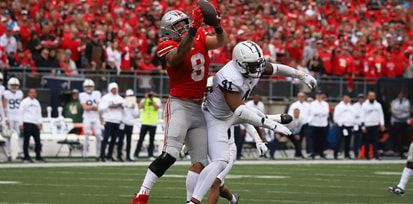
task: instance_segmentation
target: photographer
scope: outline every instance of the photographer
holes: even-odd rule
[[[141,123],[142,123],[140,131],[140,135],[136,149],[134,154],[136,158],[138,158],[140,150],[141,150],[143,141],[145,138],[146,133],[149,131],[149,137],[148,156],[149,160],[154,160],[153,154],[154,146],[154,141],[158,120],[158,110],[161,106],[161,100],[157,97],[155,97],[155,93],[153,92],[149,92],[145,94],[145,98],[140,101],[139,105],[139,109],[142,109],[141,116]]]

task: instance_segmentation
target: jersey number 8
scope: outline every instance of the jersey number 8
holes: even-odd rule
[[[205,59],[203,55],[204,54],[198,53],[191,57],[191,62],[193,70],[192,75],[191,73],[191,78],[195,81],[199,81],[203,79],[205,74]]]

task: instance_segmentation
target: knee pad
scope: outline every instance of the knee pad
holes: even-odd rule
[[[166,171],[169,167],[173,165],[176,160],[177,159],[173,157],[169,154],[165,152],[163,152],[159,157],[150,164],[149,169],[153,172],[160,178]]]

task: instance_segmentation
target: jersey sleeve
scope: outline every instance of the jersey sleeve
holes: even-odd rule
[[[80,93],[79,96],[79,100],[81,104],[83,103],[87,103],[86,102],[85,94],[84,93]]]
[[[168,52],[169,53],[172,50],[178,47],[177,44],[173,43],[173,41],[169,40],[167,41],[166,41],[160,44],[157,48],[157,54],[160,58],[164,58]]]
[[[242,91],[241,90],[241,88],[240,81],[242,85],[242,81],[241,81],[235,77],[231,76],[231,73],[223,71],[224,72],[221,72],[216,75],[216,79],[219,86],[229,91],[238,92]]]

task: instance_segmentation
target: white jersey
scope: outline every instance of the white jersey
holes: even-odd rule
[[[5,92],[5,87],[2,85],[0,85],[0,97],[4,96]]]
[[[300,116],[299,116],[302,120],[303,124],[307,124],[308,122],[308,117],[310,109],[310,103],[306,102],[307,101],[299,102],[301,101],[297,101],[293,103],[289,106],[288,113],[290,115],[295,115],[293,114],[295,109],[299,109],[300,111]]]
[[[207,98],[205,106],[211,114],[216,118],[223,119],[231,117],[233,113],[225,101],[224,95],[223,94],[219,87],[221,87],[229,91],[238,92],[241,96],[244,101],[248,98],[253,89],[259,81],[259,78],[249,78],[245,77],[236,69],[231,61],[218,71],[215,77],[214,76],[213,86],[211,89],[210,93],[207,94]]]
[[[6,107],[4,107],[5,109],[6,115],[8,120],[13,121],[18,121],[20,120],[19,115],[19,109],[21,101],[23,98],[23,93],[20,89],[15,92],[14,93],[9,90],[6,90],[4,93],[4,97],[6,100]]]
[[[85,103],[88,105],[97,106],[97,103],[99,103],[101,99],[101,92],[96,90],[91,93],[93,94],[89,94],[85,92],[80,93],[79,96],[80,104]],[[83,113],[83,120],[97,120],[99,119],[99,115],[97,110],[84,110]]]
[[[359,102],[357,102],[352,105],[353,106],[353,110],[355,115],[355,121],[356,125],[361,125],[361,118],[360,116],[361,112],[361,108],[362,104]]]

